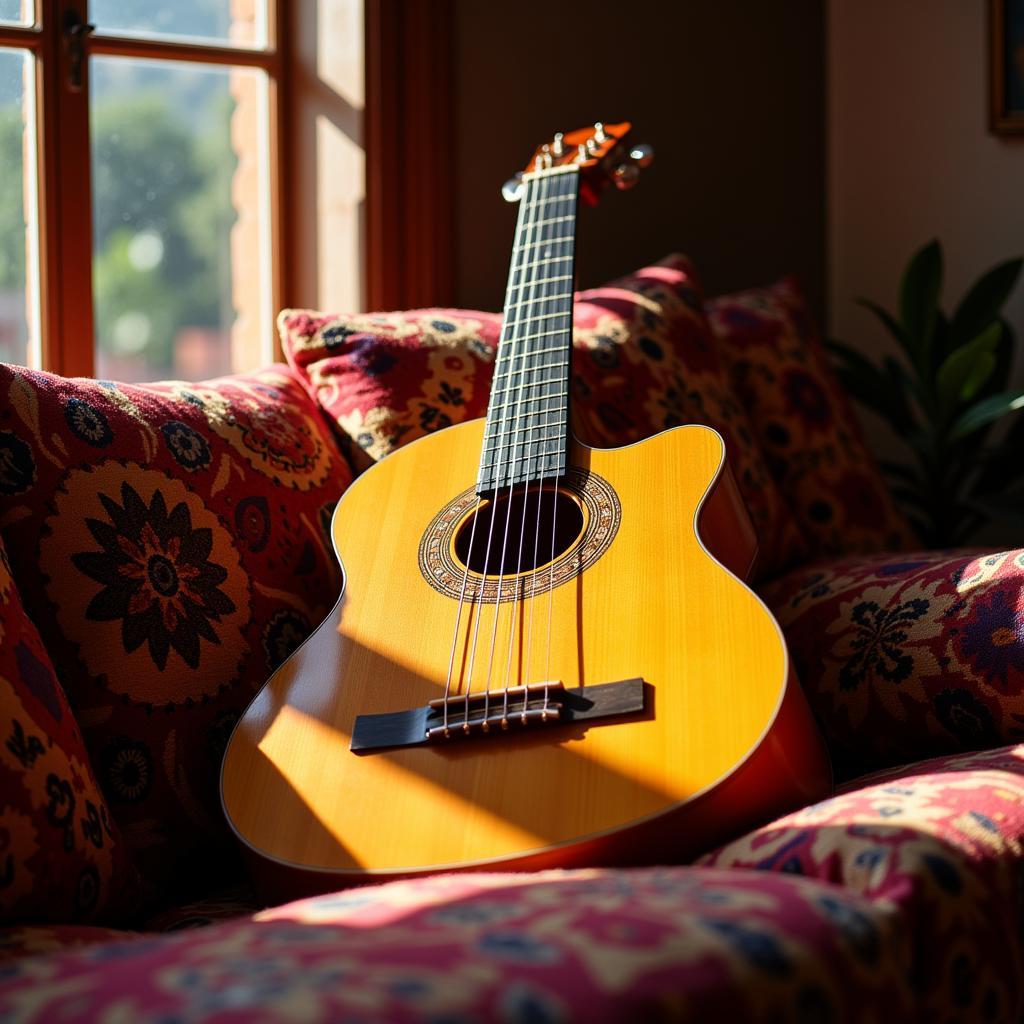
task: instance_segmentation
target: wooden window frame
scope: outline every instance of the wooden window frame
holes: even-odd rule
[[[85,42],[82,89],[73,92],[67,85],[70,60],[50,22],[61,24],[70,12],[87,21],[87,0],[42,0],[35,27],[0,26],[0,46],[24,49],[35,58],[37,201],[41,364],[46,369],[73,377],[94,374],[94,335],[88,72],[88,57],[98,55],[159,59],[263,69],[267,74],[269,98],[269,162],[271,306],[276,311],[311,290],[311,282],[297,279],[298,208],[309,199],[293,188],[297,115],[291,85],[297,58],[290,41],[304,10],[288,0],[268,0],[267,41],[264,49],[91,34]],[[452,0],[364,0],[365,100],[363,142],[366,165],[364,276],[365,309],[390,309],[446,305],[453,303],[453,192],[456,169],[452,167]],[[280,358],[280,344],[274,337],[274,357]]]
[[[43,0],[33,27],[0,26],[0,46],[28,50],[35,59],[37,202],[39,249],[39,337],[42,367],[69,376],[93,376],[95,343],[92,270],[92,216],[88,64],[91,56],[159,59],[216,66],[249,67],[263,70],[267,76],[268,93],[271,309],[280,308],[285,291],[282,237],[282,201],[287,194],[286,123],[288,77],[286,20],[283,0],[268,0],[267,39],[265,48],[245,48],[199,42],[162,41],[92,33],[85,39],[81,88],[69,87],[70,58],[58,28],[71,15],[87,22],[87,0]]]

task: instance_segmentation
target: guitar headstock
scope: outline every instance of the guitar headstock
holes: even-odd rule
[[[628,144],[627,140],[631,127],[629,122],[608,125],[597,121],[595,124],[569,133],[556,133],[551,141],[538,147],[523,171],[519,172],[502,187],[502,194],[509,203],[518,201],[522,193],[522,180],[524,175],[568,165],[578,167],[580,176],[580,193],[584,200],[595,206],[603,190],[611,183],[620,189],[629,189],[637,183],[641,169],[648,167],[655,157],[652,148],[645,144]]]

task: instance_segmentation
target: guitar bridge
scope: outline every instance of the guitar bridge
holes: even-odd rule
[[[585,687],[565,688],[561,682],[536,683],[499,690],[457,695],[432,700],[422,707],[405,711],[357,716],[349,748],[355,753],[434,743],[442,743],[459,738],[478,737],[510,737],[532,726],[568,724],[615,717],[643,711],[645,706],[644,681],[640,678]]]

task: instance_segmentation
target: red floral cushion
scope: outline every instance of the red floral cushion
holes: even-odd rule
[[[861,557],[820,563],[793,572],[763,589],[763,595],[784,629],[796,670],[826,735],[837,770],[844,777],[945,752],[985,749],[1024,738],[1024,550],[989,554],[954,551]]]
[[[198,384],[170,383],[140,386],[64,378],[0,366],[0,524],[19,587],[78,717],[99,780],[148,884],[165,894],[171,882],[193,882],[189,856],[195,856],[204,884],[223,849],[232,849],[218,798],[220,758],[232,725],[266,677],[327,613],[340,587],[339,574],[326,533],[332,507],[352,476],[302,385],[284,365],[260,372]]]
[[[219,924],[199,930],[13,962],[0,980],[0,1017],[22,1021],[139,1019],[200,1022],[385,1021],[403,1024],[426,1021],[656,1022],[902,1021],[918,1019],[904,924],[890,907],[814,880],[751,872],[672,867],[665,869],[442,876],[331,895],[269,911],[253,920]],[[943,1017],[922,1019],[959,1019],[952,1001]]]
[[[72,950],[135,939],[139,937],[137,933],[110,928],[84,925],[25,925],[4,929],[0,934],[0,967],[7,968],[8,962],[28,957],[41,957]]]
[[[0,803],[0,924],[25,921],[87,921],[112,918],[129,909],[138,878],[127,859],[124,842],[95,780],[80,732],[34,624],[28,619],[10,572],[4,546],[0,544]],[[0,457],[0,482],[7,478],[6,465]]]
[[[760,537],[759,572],[774,572],[799,560],[804,550],[802,539],[757,447],[746,416],[734,396],[702,312],[701,295],[689,261],[675,255],[605,287],[578,293],[575,312],[573,395],[575,426],[582,441],[597,446],[622,446],[683,423],[698,422],[714,426],[726,439],[730,463]],[[437,310],[358,316],[342,316],[287,309],[278,320],[288,360],[302,371],[359,469],[427,432],[485,415],[501,318],[494,314]]]
[[[779,487],[798,522],[813,557],[908,549],[914,542],[912,531],[892,500],[825,353],[805,301],[794,278],[787,278],[773,285],[713,299],[706,304],[708,318],[730,372],[732,386],[748,414],[751,427]]]
[[[1019,1020],[1024,1000],[1019,881],[1024,863],[1024,746],[932,760],[889,772],[880,780],[859,780],[847,793],[784,817],[702,858],[704,866],[783,872],[833,882],[878,904],[899,908],[913,933],[911,975],[919,980],[925,1020],[945,1019],[950,1007],[957,1007],[957,1020]]]

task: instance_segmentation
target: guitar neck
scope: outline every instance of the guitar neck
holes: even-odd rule
[[[513,485],[560,477],[565,474],[568,437],[574,282],[574,257],[579,177],[577,167],[564,166],[525,175],[506,294],[503,328],[499,344],[476,491],[482,495]]]

